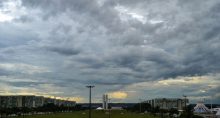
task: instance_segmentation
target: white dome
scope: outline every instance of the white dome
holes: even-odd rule
[[[197,113],[207,113],[211,111],[202,103],[204,102],[198,102],[196,106],[194,108],[194,112]]]
[[[218,113],[217,111],[216,116],[220,116],[220,110],[218,110]]]

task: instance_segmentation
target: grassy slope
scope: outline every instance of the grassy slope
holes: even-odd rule
[[[84,115],[83,112],[84,111],[79,111],[81,112],[65,113],[60,113],[48,115],[37,115],[29,116],[25,116],[25,118],[88,118],[88,113],[87,111]],[[111,118],[156,118],[158,117],[153,117],[149,115],[143,114],[138,114],[122,111],[112,111],[111,116]],[[106,112],[102,111],[93,111],[92,114],[92,118],[108,118],[108,114]],[[120,114],[123,112],[125,114]],[[19,117],[17,118],[21,118],[23,117]]]

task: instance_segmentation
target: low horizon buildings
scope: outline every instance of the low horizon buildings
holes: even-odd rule
[[[34,108],[41,107],[47,104],[53,104],[59,106],[61,106],[72,107],[76,105],[76,102],[74,101],[63,100],[54,98],[48,98],[43,96],[27,95],[0,95],[0,108],[22,108],[20,107]]]
[[[145,101],[145,103],[149,103],[151,106],[155,108],[155,107],[159,107],[161,109],[169,109],[173,108],[178,110],[182,110],[186,107],[189,102],[189,100],[185,98],[186,99],[176,98],[157,98],[153,99]]]

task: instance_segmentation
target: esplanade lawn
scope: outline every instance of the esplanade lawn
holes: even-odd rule
[[[88,118],[88,112],[86,111],[75,111],[77,112],[65,113],[56,113],[50,114],[38,115],[34,115],[24,116],[24,118]],[[160,117],[153,116],[149,114],[142,114],[130,112],[119,110],[121,111],[111,111],[110,116],[110,118],[158,118]],[[107,111],[92,111],[92,118],[109,118],[109,115]],[[20,117],[15,117],[18,118],[23,118],[23,116],[18,116]]]

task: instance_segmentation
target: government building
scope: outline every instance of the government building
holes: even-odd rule
[[[154,99],[145,101],[145,102],[150,104],[151,106],[155,108],[155,107],[159,107],[161,109],[171,109],[173,108],[179,110],[183,110],[189,102],[189,101],[188,99],[172,98],[156,98]]]
[[[59,106],[63,106],[72,107],[76,105],[76,102],[74,101],[63,100],[59,99],[43,97],[43,96],[26,95],[12,95],[8,96],[4,95],[6,96],[0,96],[0,108],[23,108],[21,107],[33,108],[42,107],[44,105],[49,104],[53,104]]]

